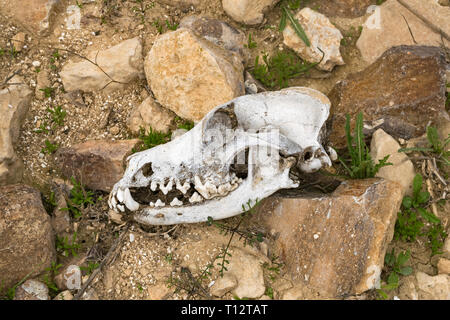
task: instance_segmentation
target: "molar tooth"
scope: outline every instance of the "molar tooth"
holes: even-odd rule
[[[149,204],[152,208],[155,207],[155,203],[154,202],[150,202]]]
[[[131,195],[129,188],[126,188],[124,192],[124,202],[127,208],[131,211],[135,211],[139,209],[139,203],[134,200]]]
[[[217,194],[217,187],[213,184],[211,182],[207,181],[204,185],[205,188],[207,193],[208,193],[209,197],[213,196]]]
[[[157,187],[157,183],[156,181],[152,181],[150,187],[151,191],[156,191]]]
[[[116,195],[117,196],[117,200],[121,203],[123,203],[124,197],[124,192],[123,190],[119,188]]]
[[[164,201],[163,203],[160,199],[158,199],[155,204],[155,207],[164,207],[165,205]]]
[[[203,199],[197,192],[193,192],[195,193],[190,197],[189,201],[190,203],[194,203],[201,202]]]
[[[183,204],[183,202],[177,199],[179,198],[175,197],[171,202],[170,204],[172,207],[175,206],[182,206]]]
[[[124,205],[122,205],[118,204],[117,207],[121,212],[125,212],[125,208]]]
[[[232,185],[228,182],[228,183],[221,185],[218,187],[218,193],[223,196],[227,194],[232,189]]]

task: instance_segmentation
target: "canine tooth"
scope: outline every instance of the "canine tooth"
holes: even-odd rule
[[[129,189],[127,187],[124,192],[124,203],[129,210],[131,211],[135,211],[139,209],[139,203],[135,201],[132,197]]]
[[[152,192],[153,191],[156,191],[157,187],[157,183],[156,181],[152,181],[151,184],[150,188]]]
[[[123,203],[124,197],[124,192],[123,190],[119,188],[116,195],[117,196],[117,200],[121,203]]]
[[[107,202],[110,209],[113,209],[112,205],[110,200],[108,198],[108,202]]]
[[[125,209],[124,205],[122,205],[118,204],[117,207],[122,213],[123,211],[124,213]]]
[[[177,200],[179,199],[175,197],[171,202],[170,205],[173,206],[179,206],[183,205],[183,202],[179,200]]]
[[[115,208],[117,205],[117,201],[115,196],[112,196],[110,201],[111,205]]]
[[[158,199],[155,204],[155,207],[164,207],[165,205],[164,201],[163,203],[160,199]]]
[[[192,203],[200,202],[204,199],[196,192],[190,197],[189,202]]]

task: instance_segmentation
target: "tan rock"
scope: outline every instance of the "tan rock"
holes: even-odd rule
[[[287,25],[283,32],[284,44],[294,50],[300,57],[309,62],[320,62],[316,67],[326,71],[331,71],[335,65],[341,65],[345,64],[340,52],[340,42],[343,37],[340,31],[331,23],[327,17],[309,8],[304,8],[294,16],[302,26],[311,44],[309,48],[296,33],[290,23]]]
[[[73,296],[71,292],[68,290],[66,290],[61,292],[52,300],[73,300]]]
[[[227,267],[228,271],[225,272],[231,274],[237,279],[237,286],[232,291],[233,294],[240,298],[260,298],[265,292],[265,287],[262,267],[261,266],[263,261],[257,256],[238,248],[233,248],[231,251],[230,263]]]
[[[166,133],[170,130],[175,118],[175,114],[159,105],[152,97],[147,97],[139,106],[132,111],[128,119],[127,124],[131,132],[135,134],[139,133],[141,126],[146,130],[148,130],[150,126],[154,130]]]
[[[224,49],[235,52],[240,55],[244,64],[250,57],[249,51],[246,47],[248,40],[247,36],[241,31],[235,28],[226,22],[202,16],[194,15],[183,18],[180,22],[179,28],[186,28],[191,30],[198,36],[214,43]]]
[[[43,283],[37,280],[30,279],[26,281],[16,289],[14,300],[50,300],[47,286]]]
[[[450,300],[450,276],[445,274],[435,275],[437,276],[430,276],[427,274],[420,271],[416,273],[416,277],[418,286],[419,299],[424,300]]]
[[[330,17],[334,17],[336,16],[341,17],[352,18],[362,16],[366,13],[367,8],[375,2],[371,0],[341,0],[337,1],[323,0],[308,0],[308,6],[312,8],[317,8],[318,11]]]
[[[60,12],[64,5],[64,1],[58,0],[0,0],[0,12],[6,15],[12,16],[13,20],[29,31],[39,35],[45,35],[50,32],[58,12]]]
[[[74,264],[71,264],[64,268],[55,278],[55,283],[57,287],[61,290],[77,290],[81,288],[82,281],[81,270],[79,266]]]
[[[437,266],[439,275],[440,274],[446,274],[450,275],[450,260],[443,258],[439,258]]]
[[[63,193],[61,189],[55,192],[56,206],[53,211],[51,221],[52,227],[56,235],[60,237],[64,235],[67,231],[68,232],[71,226],[70,221],[70,215],[68,211],[63,209],[68,207]]]
[[[285,290],[281,299],[282,300],[303,300],[305,299],[303,290],[302,286],[296,286],[289,289]]]
[[[115,183],[122,178],[124,171],[124,162],[126,158],[140,141],[137,138],[132,140],[120,140],[116,141],[100,140],[92,140],[66,148],[59,149],[55,155],[57,165],[63,176],[69,179],[73,176],[77,181],[81,181],[84,186],[90,189],[97,190],[110,191]]]
[[[370,63],[372,63],[380,57],[384,52],[392,47],[402,45],[412,45],[416,44],[420,45],[439,46],[443,43],[440,34],[435,32],[431,29],[418,17],[402,5],[396,0],[387,0],[369,17],[365,23],[360,37],[357,42],[357,47],[361,52],[363,59]],[[434,1],[403,0],[403,2],[408,3],[414,7],[422,15],[431,16],[429,21],[436,23],[441,29],[449,30],[450,8],[440,6]],[[445,45],[450,46],[450,41],[443,39]],[[411,29],[413,36],[411,36],[410,29]]]
[[[25,44],[26,38],[26,34],[23,32],[18,32],[11,40],[11,42],[14,47],[15,51],[19,52],[22,51],[23,48],[26,43]]]
[[[89,288],[84,293],[81,298],[81,300],[100,300],[98,295],[95,289],[93,288]]]
[[[45,90],[45,88],[51,87],[51,83],[49,79],[49,72],[45,69],[41,69],[37,74],[36,82],[35,95],[37,99],[41,100],[45,99],[45,94],[43,90]]]
[[[0,90],[0,112],[2,121],[0,123],[0,185],[11,183],[19,182],[22,176],[23,170],[23,162],[15,155],[14,146],[17,142],[22,124],[28,111],[32,96],[32,92],[19,76],[15,76],[7,83],[11,83],[5,89]],[[12,83],[19,84],[14,86]]]
[[[375,176],[397,182],[403,187],[403,194],[412,195],[412,183],[415,176],[414,168],[413,164],[405,153],[397,151],[401,148],[398,142],[389,135],[385,133],[382,129],[379,129],[373,134],[370,149],[370,154],[375,163],[377,163],[389,154],[388,162],[392,163],[393,165],[382,167]]]
[[[257,220],[265,230],[269,230],[276,240],[273,245],[274,254],[280,257],[281,262],[285,263],[285,270],[296,286],[301,285],[307,287],[302,291],[308,293],[307,289],[312,289],[319,294],[321,298],[333,298],[362,293],[375,287],[379,282],[387,245],[393,237],[395,222],[402,198],[402,189],[397,183],[380,179],[368,179],[366,180],[352,180],[342,183],[331,195],[313,198],[292,198],[270,197],[262,202],[253,218]],[[305,298],[316,298],[316,296],[305,294]]]
[[[155,42],[145,60],[145,72],[147,79],[156,98],[161,105],[171,110],[183,118],[196,121],[201,120],[205,114],[215,107],[236,97],[244,94],[243,71],[243,66],[238,55],[216,46],[210,42],[197,37],[189,29],[180,28],[175,31],[166,33],[160,36]]]
[[[224,10],[230,17],[236,21],[244,24],[251,25],[260,24],[264,18],[264,14],[276,4],[280,0],[222,0],[222,5]]]
[[[4,288],[10,288],[26,277],[30,278],[39,274],[49,267],[56,258],[54,240],[54,236],[49,217],[42,204],[40,192],[28,186],[19,184],[0,187],[0,206],[1,210],[0,219],[0,282]]]
[[[380,128],[393,137],[407,140],[423,135],[428,124],[435,125],[438,120],[445,116],[445,71],[446,65],[444,52],[439,47],[412,46],[400,46],[389,49],[374,63],[361,72],[349,75],[346,79],[338,82],[328,95],[332,104],[331,112],[332,128],[330,139],[332,145],[338,149],[346,146],[345,130],[346,114],[350,114],[352,131],[358,113],[362,111],[365,122],[369,122],[376,128]]]
[[[103,90],[110,92],[124,88],[125,85],[140,77],[143,77],[143,67],[142,46],[139,37],[135,37],[124,41],[106,50],[97,51],[92,51],[87,54],[87,58],[94,62],[96,62],[98,66],[84,59],[76,58],[80,61],[71,60],[65,64],[60,73],[63,84],[66,91],[72,91],[81,90],[87,92]]]
[[[224,295],[228,292],[234,289],[237,285],[238,284],[236,279],[234,275],[228,273],[221,277],[220,277],[216,279],[214,284],[210,289],[210,293],[214,296],[218,297],[222,297]]]

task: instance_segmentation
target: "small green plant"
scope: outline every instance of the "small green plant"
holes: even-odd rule
[[[60,290],[58,289],[56,285],[53,281],[52,279],[56,274],[58,270],[62,267],[62,264],[57,264],[56,262],[52,262],[50,267],[49,267],[45,269],[46,273],[43,277],[43,281],[47,286],[49,289],[49,295],[53,298],[58,294]]]
[[[363,132],[363,115],[361,111],[357,116],[354,136],[351,135],[350,122],[350,117],[347,113],[346,120],[346,124],[345,128],[347,141],[347,146],[350,157],[350,161],[345,161],[339,157],[340,161],[346,170],[351,179],[365,179],[374,177],[380,168],[393,164],[387,162],[389,155],[381,159],[376,165],[370,155],[369,148],[366,146],[365,139]]]
[[[299,58],[297,55],[290,51],[279,51],[273,56],[269,58],[267,53],[263,55],[263,59],[264,63],[260,64],[259,61],[259,56],[256,57],[254,67],[252,73],[257,80],[261,81],[262,84],[270,88],[276,88],[274,87],[284,88],[288,86],[288,80],[294,78],[301,76],[307,73],[308,71],[319,63],[308,63]]]
[[[45,99],[46,98],[48,98],[53,97],[54,93],[54,91],[55,89],[51,87],[47,87],[39,89],[39,90],[43,92],[44,92]]]
[[[418,152],[429,153],[439,161],[446,165],[450,165],[450,151],[446,151],[446,147],[450,142],[450,133],[448,136],[443,142],[439,138],[438,132],[436,128],[432,126],[428,126],[426,131],[427,135],[427,139],[430,147],[424,148],[417,147],[409,148],[402,148],[397,151],[399,152],[403,152],[407,153],[412,152]]]
[[[293,14],[292,14],[291,10],[295,10],[299,8],[301,4],[301,0],[297,0],[293,1],[288,1],[287,5],[281,4],[282,14],[279,26],[279,31],[281,32],[287,27],[288,20],[295,32],[308,48],[311,44],[303,28],[299,22],[295,19]]]
[[[426,191],[422,191],[423,179],[421,175],[417,174],[413,181],[413,193],[412,197],[408,196],[404,196],[402,203],[402,210],[399,212],[395,227],[394,237],[396,240],[400,239],[403,241],[411,242],[415,241],[418,236],[426,236],[429,241],[433,255],[442,253],[439,250],[442,246],[447,235],[444,230],[440,220],[432,213],[425,209],[430,199],[430,194]],[[427,222],[432,226],[424,231],[425,225],[422,220]]]
[[[48,134],[49,132],[49,126],[47,121],[42,121],[38,129],[35,130],[36,133],[43,133]]]
[[[435,224],[424,234],[428,239],[432,252],[432,256],[443,253],[440,249],[443,247],[445,239],[446,239],[448,235],[445,231],[444,228],[440,222],[439,224]]]
[[[136,148],[138,149],[133,148],[132,151],[133,153],[149,149],[161,144],[163,144],[169,141],[170,139],[170,132],[166,133],[164,133],[154,130],[150,127],[148,131],[146,133],[145,128],[141,127],[139,132],[139,136],[138,138],[143,142]]]
[[[86,208],[89,205],[94,205],[94,192],[85,189],[81,183],[77,181],[74,177],[71,177],[71,181],[73,185],[73,187],[70,193],[70,197],[67,199],[67,203],[68,207],[59,209],[62,210],[67,210],[72,214],[74,218],[79,219],[82,215],[82,210]]]
[[[59,146],[56,144],[51,143],[47,138],[44,142],[45,144],[45,148],[44,146],[41,150],[42,153],[47,154],[52,154],[56,152]]]
[[[269,276],[270,280],[274,281],[276,277],[276,276],[280,274],[280,270],[283,266],[284,265],[283,263],[278,261],[279,256],[273,255],[270,260],[272,261],[270,263],[266,262],[265,261],[262,265],[262,267],[269,271]]]
[[[177,116],[175,118],[175,123],[177,124],[177,128],[182,129],[184,129],[188,131],[192,129],[195,125],[193,121],[185,120]]]
[[[157,30],[159,34],[162,34],[163,32],[163,26],[160,22],[159,19],[155,19],[152,23],[152,24]]]
[[[58,106],[52,109],[50,108],[45,109],[51,114],[51,121],[59,126],[63,126],[64,124],[64,120],[66,116],[67,112],[60,107],[62,106]]]
[[[265,291],[265,295],[266,295],[272,299],[274,299],[274,291],[272,287],[267,287]]]
[[[376,289],[381,299],[387,299],[388,296],[385,290],[392,290],[397,288],[399,284],[399,279],[400,275],[405,276],[412,274],[412,268],[409,266],[404,266],[409,259],[411,255],[409,250],[399,253],[397,257],[395,254],[394,249],[392,249],[392,252],[385,255],[385,266],[388,270],[388,276],[386,282],[386,284],[382,285],[380,289]]]
[[[77,255],[77,250],[82,246],[76,242],[77,236],[77,232],[74,232],[73,237],[72,235],[72,239],[70,242],[68,236],[62,237],[56,237],[56,247],[57,251],[62,252],[62,255],[68,258],[71,253],[75,258]]]
[[[173,254],[171,253],[169,255],[168,253],[165,257],[165,260],[170,264],[172,264],[173,260]]]
[[[76,0],[76,4],[78,8],[82,9],[83,7],[83,3],[78,1],[79,0]]]
[[[87,266],[81,266],[80,269],[86,273],[88,275],[92,274],[92,272],[100,266],[98,263],[91,261],[89,261]]]
[[[220,261],[216,264],[220,267],[219,274],[223,277],[224,272],[228,270],[226,266],[230,263],[228,259],[232,256],[229,252],[229,248],[232,240],[235,234],[239,234],[240,239],[244,238],[244,246],[248,244],[252,245],[257,242],[263,242],[263,235],[259,233],[250,232],[246,230],[241,230],[240,227],[245,218],[253,214],[256,207],[259,203],[257,198],[253,205],[251,199],[245,204],[242,205],[243,212],[236,226],[232,227],[225,224],[214,221],[212,217],[208,217],[208,221],[207,224],[216,226],[222,234],[227,235],[228,233],[232,233],[226,246],[222,248],[220,253],[216,256],[215,261],[218,260]]]
[[[168,29],[173,31],[177,30],[179,24],[177,23],[172,23],[167,20],[165,20],[165,23]]]
[[[248,42],[246,46],[247,48],[252,49],[257,47],[257,44],[254,40],[253,42],[252,35],[253,34],[249,33],[248,40]]]
[[[154,1],[148,4],[144,4],[143,0],[134,0],[135,3],[139,4],[139,8],[138,6],[134,6],[132,9],[135,13],[137,15],[140,17],[142,25],[143,24],[145,24],[145,15],[147,10],[152,9],[155,5]]]

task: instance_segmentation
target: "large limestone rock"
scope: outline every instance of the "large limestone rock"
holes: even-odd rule
[[[186,28],[179,28],[178,30],[161,35],[155,42],[145,60],[145,72],[147,79],[156,98],[161,105],[170,109],[183,118],[195,121],[201,120],[203,116],[216,106],[226,102],[236,97],[244,94],[243,66],[238,55],[234,53],[221,48],[208,41],[202,39]]]
[[[340,0],[336,1],[324,0],[311,0],[307,2],[308,6],[312,8],[317,8],[318,11],[330,17],[334,17],[336,16],[341,17],[352,18],[362,16],[366,13],[367,8],[375,2],[374,0]]]
[[[212,42],[224,49],[235,52],[240,55],[243,61],[247,61],[249,57],[249,53],[246,47],[248,41],[246,35],[241,31],[235,28],[226,22],[202,16],[193,15],[185,17],[181,21],[179,27],[190,29],[195,34],[200,37]]]
[[[42,204],[40,193],[36,190],[28,186],[19,184],[4,186],[0,188],[0,282],[4,288],[9,288],[16,284],[27,276],[29,278],[38,275],[51,265],[52,261],[55,261],[56,257],[54,242],[54,236],[49,217]]]
[[[32,92],[19,76],[14,76],[8,83],[7,87],[0,91],[0,113],[1,117],[0,126],[0,185],[17,182],[21,179],[23,172],[23,163],[16,155],[14,151],[14,146],[18,140],[21,126],[24,120],[29,107],[32,96]]]
[[[151,127],[154,130],[166,133],[170,130],[172,124],[175,118],[174,114],[168,110],[162,107],[157,103],[156,103],[152,97],[147,97],[139,106],[132,111],[128,119],[127,123],[130,131],[136,134],[139,133],[141,126],[147,130]]]
[[[366,180],[353,180],[342,183],[331,195],[312,198],[293,198],[271,197],[263,201],[253,217],[267,231],[273,236],[273,251],[285,264],[287,273],[296,284],[304,287],[302,296],[306,298],[336,298],[348,295],[358,294],[376,287],[379,283],[387,246],[393,237],[395,222],[402,198],[402,189],[397,183],[380,179],[370,179]]]
[[[321,61],[316,67],[326,71],[331,71],[335,65],[341,65],[345,64],[340,52],[340,42],[343,37],[340,31],[331,23],[327,17],[309,8],[304,8],[294,16],[302,26],[311,44],[309,48],[296,33],[290,24],[287,25],[283,32],[284,44],[292,49],[305,60],[309,62],[317,62]]]
[[[416,273],[416,278],[418,286],[419,299],[424,300],[450,300],[450,275],[441,274],[434,276],[430,276],[427,274],[420,271]]]
[[[111,141],[103,140],[92,140],[66,148],[60,148],[55,155],[56,162],[59,169],[64,177],[69,179],[73,176],[76,180],[81,182],[87,188],[95,190],[102,190],[108,192],[112,189],[113,185],[122,178],[124,171],[124,163],[127,157],[140,140],[139,139],[127,140]]]
[[[394,46],[419,44],[420,45],[439,46],[443,43],[448,47],[450,42],[432,29],[429,24],[425,22],[404,6],[398,0],[386,0],[364,23],[361,35],[357,42],[357,46],[360,50],[364,60],[371,63],[380,57],[385,51]],[[438,5],[436,1],[408,0],[402,0],[402,2],[433,24],[434,27],[440,29],[450,36],[450,7],[445,7]]]
[[[62,69],[60,74],[65,90],[69,92],[80,90],[87,92],[103,90],[110,92],[122,88],[136,79],[143,76],[143,65],[142,46],[139,37],[135,37],[124,41],[108,49],[99,51],[97,50],[89,52],[86,57],[91,61],[88,61],[77,57],[77,61],[71,59]]]
[[[64,1],[58,0],[0,0],[0,12],[13,18],[13,20],[29,31],[39,35],[44,35],[48,34],[58,13],[64,5]]]
[[[413,164],[406,154],[398,151],[401,147],[398,142],[389,135],[385,133],[382,129],[379,129],[373,134],[370,149],[370,154],[372,158],[376,163],[388,155],[389,155],[388,163],[389,161],[393,165],[382,167],[375,176],[399,183],[402,187],[404,194],[412,195],[412,183],[415,176],[414,168]]]
[[[328,95],[332,104],[331,115],[333,129],[330,136],[331,143],[338,148],[346,147],[345,132],[346,113],[350,115],[352,131],[358,112],[363,111],[364,120],[370,122],[374,128],[381,128],[387,133],[396,138],[410,139],[424,134],[428,123],[436,125],[438,120],[447,116],[445,110],[445,91],[446,87],[445,72],[445,55],[439,47],[414,46],[400,46],[389,49],[374,63],[361,72],[349,75],[346,79],[338,82]]]
[[[263,21],[265,13],[276,4],[280,0],[222,0],[222,5],[224,10],[230,17],[236,21],[244,24],[251,25],[259,24]]]

